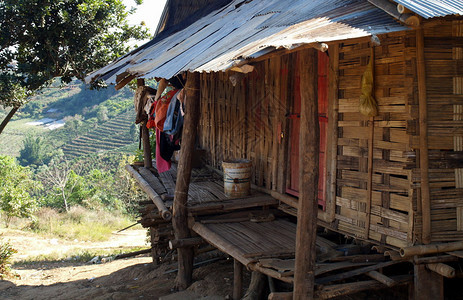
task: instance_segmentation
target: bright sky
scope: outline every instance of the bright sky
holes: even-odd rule
[[[137,9],[135,13],[129,17],[129,21],[131,25],[139,25],[143,21],[145,22],[147,27],[150,31],[151,34],[154,34],[158,24],[159,19],[163,11],[166,0],[143,0],[143,4],[138,6],[136,5],[135,0],[123,0],[123,2],[128,8],[132,7],[136,7]]]

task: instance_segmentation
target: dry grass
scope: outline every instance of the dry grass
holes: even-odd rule
[[[46,237],[51,237],[71,240],[75,239],[85,241],[103,241],[108,240],[112,232],[127,227],[135,222],[127,217],[119,213],[100,210],[89,210],[83,207],[77,206],[71,208],[69,212],[65,212],[61,213],[51,208],[41,208],[36,214],[36,219],[22,227]],[[135,227],[139,229],[141,227]]]

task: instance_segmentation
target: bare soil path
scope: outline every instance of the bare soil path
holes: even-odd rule
[[[233,273],[232,263],[228,261],[221,261],[196,269],[194,275],[195,282],[189,289],[188,297],[183,294],[172,294],[175,280],[175,273],[165,272],[175,267],[175,264],[166,264],[159,266],[154,266],[149,256],[117,260],[102,264],[79,263],[67,260],[56,262],[34,262],[15,266],[14,271],[19,277],[0,281],[0,299],[138,299],[158,299],[163,296],[171,295],[169,299],[223,299],[231,293]],[[146,230],[129,230],[113,235],[109,241],[95,243],[42,238],[28,232],[9,230],[0,230],[4,240],[8,240],[19,251],[14,257],[15,261],[55,253],[68,253],[73,250],[80,249],[90,249],[94,251],[100,249],[117,249],[123,247],[146,247]]]

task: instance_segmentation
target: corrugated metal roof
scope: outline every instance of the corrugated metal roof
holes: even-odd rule
[[[401,4],[412,11],[425,18],[440,17],[448,15],[463,15],[463,0],[394,0],[396,3]]]
[[[327,42],[403,30],[407,29],[381,10],[363,0],[255,0],[249,1],[235,0],[227,6],[204,17],[188,27],[161,40],[144,46],[139,50],[123,57],[111,64],[89,75],[87,81],[101,78],[111,83],[129,74],[147,78],[154,77],[169,78],[183,71],[215,71],[226,70],[238,59],[255,58],[273,49],[295,47],[316,42]]]

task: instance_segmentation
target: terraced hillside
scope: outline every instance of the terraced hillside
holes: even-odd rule
[[[94,130],[66,144],[62,147],[64,154],[69,157],[76,157],[103,151],[114,150],[132,143],[134,142],[130,133],[130,127],[135,119],[135,113],[133,109],[130,109],[124,113],[122,113],[117,117],[112,119],[100,125]]]

